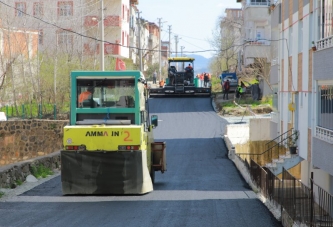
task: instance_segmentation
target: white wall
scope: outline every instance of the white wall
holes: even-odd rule
[[[249,134],[250,132],[249,139],[251,141],[264,141],[271,140],[270,135],[270,118],[254,118],[249,120]]]

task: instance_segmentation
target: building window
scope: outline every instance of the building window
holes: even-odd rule
[[[15,3],[15,7],[17,10],[16,9],[15,13],[17,17],[21,17],[25,15],[26,11],[26,3],[22,2],[17,2]]]
[[[39,16],[43,16],[43,3],[38,2],[34,2],[36,3],[33,3],[33,15],[38,17]]]
[[[38,41],[41,46],[43,43],[44,33],[43,35],[43,30],[41,30],[43,29],[39,30],[38,37]]]
[[[122,9],[122,18],[124,21],[125,17],[125,6],[123,4]]]
[[[318,126],[328,129],[333,130],[333,85],[320,85],[318,91],[319,89],[318,95],[319,93],[319,103],[318,101],[319,106],[318,111],[319,111],[318,116]]]
[[[73,16],[73,1],[61,1],[59,2],[58,3],[58,16]]]
[[[67,45],[72,46],[73,44],[73,34],[71,32],[65,31],[59,31],[57,34],[57,41],[58,45],[65,46],[63,45]]]
[[[256,41],[264,40],[265,38],[265,27],[261,26],[257,26],[256,29]]]
[[[320,28],[321,30],[321,39],[329,37],[333,35],[332,24],[332,16],[333,12],[332,1],[327,1],[321,0],[323,1],[319,1],[321,5],[320,9],[322,9],[321,14],[322,21],[320,22],[321,24]]]
[[[269,5],[269,1],[267,0],[251,0],[250,3],[250,5]]]

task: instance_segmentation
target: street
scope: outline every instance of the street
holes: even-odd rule
[[[167,171],[163,174],[156,172],[154,191],[145,195],[137,196],[61,196],[61,180],[58,176],[18,196],[13,196],[5,202],[0,202],[0,226],[140,226],[145,227],[149,226],[170,227],[200,226],[253,227],[282,226],[262,203],[244,180],[231,160],[228,159],[226,148],[221,138],[227,121],[217,115],[212,107],[210,98],[153,98],[149,100],[150,115],[157,114],[159,119],[157,127],[154,132],[155,141],[166,141],[167,147]]]

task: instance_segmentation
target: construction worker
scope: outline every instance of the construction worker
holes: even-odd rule
[[[223,83],[222,88],[223,86],[223,99],[224,99],[228,100],[228,95],[230,88],[230,83],[228,79]]]
[[[208,73],[204,73],[204,87],[207,87],[208,85],[209,77]]]
[[[203,87],[204,75],[204,73],[201,73],[199,76],[199,87]]]
[[[157,74],[156,69],[153,74],[153,84],[157,84],[156,83]]]
[[[236,92],[236,98],[240,98],[243,94],[243,92],[244,94],[243,89],[241,85],[238,85]]]
[[[185,71],[191,71],[193,68],[190,63],[185,69]]]
[[[163,78],[162,78],[160,82],[159,80],[159,84],[160,88],[163,88],[165,84],[165,82]]]
[[[88,103],[91,103],[87,106],[91,106],[93,99],[94,87],[88,87],[87,91],[85,91],[80,94],[78,99],[79,103],[79,107],[83,107],[83,103],[84,101],[88,101]],[[96,105],[97,107],[97,102]]]

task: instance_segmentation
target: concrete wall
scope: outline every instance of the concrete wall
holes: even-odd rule
[[[331,62],[331,58],[333,53],[333,48],[330,48],[326,49],[314,52],[313,63],[313,76],[314,80],[331,80],[332,78],[332,76],[333,66]]]
[[[271,67],[270,83],[272,84],[278,84],[279,74],[279,65],[277,64],[272,66]]]
[[[252,141],[262,141],[271,140],[270,135],[270,123],[271,119],[269,118],[254,118],[249,120],[249,133],[250,131],[249,140]]]
[[[252,118],[249,120],[249,124],[230,124],[226,126],[226,134],[230,140],[232,144],[245,144],[249,142],[250,141],[264,141],[271,140],[270,135],[270,123],[271,119],[269,118]]]
[[[318,167],[331,175],[333,175],[333,165],[332,167],[333,159],[332,151],[333,149],[333,144],[331,144],[322,140],[318,139],[314,136],[312,141],[313,143],[312,158],[312,162],[313,166]]]
[[[225,138],[227,138],[227,145],[229,150],[232,149],[236,154],[240,154],[241,158],[249,160],[251,158],[259,164],[264,165],[267,163],[271,162],[272,158],[278,158],[278,154],[286,151],[282,151],[275,148],[271,152],[267,152],[262,155],[255,155],[260,154],[267,150],[267,143],[271,140],[270,133],[270,118],[253,118],[249,120],[249,124],[231,124],[226,126],[226,131]],[[247,155],[249,154],[256,154],[254,155]],[[272,147],[275,144],[271,144]]]
[[[62,149],[63,128],[69,121],[36,120],[19,120],[17,121],[4,121],[0,122],[0,166],[2,166],[46,155]]]
[[[281,4],[279,4],[274,8],[275,9],[271,11],[271,27],[273,28],[278,26],[281,22]]]

